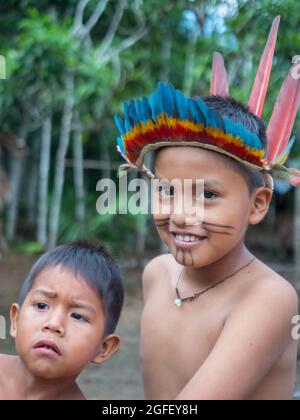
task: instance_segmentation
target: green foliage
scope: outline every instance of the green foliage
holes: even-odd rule
[[[105,215],[101,215],[97,214],[95,205],[96,201],[96,197],[92,195],[88,197],[87,204],[87,211],[86,220],[82,223],[74,220],[74,201],[73,197],[66,197],[64,209],[60,222],[60,234],[59,241],[63,243],[73,241],[80,238],[84,238],[100,240],[106,242],[116,254],[125,255],[131,254],[134,247],[134,240],[136,228],[139,218],[144,216],[120,215],[113,215],[109,214]]]
[[[40,243],[35,242],[31,242],[23,241],[15,244],[14,243],[13,250],[16,252],[22,254],[37,255],[42,254],[44,250]]]
[[[107,159],[103,146],[107,141],[109,158],[113,164],[121,160],[115,150],[115,138],[117,134],[113,121],[113,115],[120,112],[124,100],[146,94],[153,90],[158,80],[164,77],[178,88],[182,88],[188,51],[192,50],[190,41],[193,34],[197,34],[193,67],[190,72],[193,94],[207,94],[209,90],[212,53],[220,50],[224,56],[230,79],[232,95],[246,104],[272,19],[278,14],[282,15],[275,58],[263,118],[268,121],[283,79],[287,73],[292,57],[297,54],[300,43],[300,2],[296,0],[237,0],[217,0],[206,2],[199,0],[124,0],[124,13],[109,50],[112,55],[143,21],[147,32],[141,39],[112,59],[109,55],[101,56],[99,50],[114,16],[118,1],[110,1],[99,22],[83,44],[72,35],[73,20],[78,0],[57,1],[37,0],[11,0],[0,3],[0,54],[5,56],[7,64],[7,80],[0,82],[0,126],[17,134],[24,117],[28,114],[30,125],[30,139],[39,137],[39,132],[44,116],[51,112],[53,118],[50,192],[52,187],[55,158],[61,125],[61,116],[66,94],[65,77],[71,73],[75,78],[75,107],[79,112],[83,130],[84,154],[86,159]],[[138,218],[129,216],[100,216],[96,213],[94,192],[97,180],[104,172],[85,171],[87,217],[84,225],[74,221],[74,190],[72,177],[67,174],[60,225],[60,241],[69,241],[82,236],[92,236],[107,240],[116,249],[123,249],[133,244]],[[91,0],[85,12],[84,21],[94,11],[98,1]],[[300,143],[298,140],[293,151],[293,158],[300,156]],[[295,133],[299,132],[300,124],[298,116],[295,127]],[[187,11],[193,19],[185,22]],[[68,159],[73,157],[70,149]],[[24,177],[25,184],[30,182]]]

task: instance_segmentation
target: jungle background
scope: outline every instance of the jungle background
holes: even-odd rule
[[[78,238],[93,238],[104,241],[115,255],[124,272],[127,297],[119,329],[123,339],[122,351],[100,369],[91,366],[82,375],[79,382],[90,399],[130,399],[143,398],[139,364],[139,320],[142,309],[141,274],[143,267],[150,258],[164,251],[149,215],[99,215],[96,210],[98,179],[111,178],[118,182],[117,171],[121,159],[116,152],[117,131],[112,116],[122,112],[123,100],[151,93],[159,80],[169,81],[189,95],[209,93],[212,54],[215,50],[223,53],[229,75],[231,95],[242,102],[247,102],[258,64],[273,18],[281,14],[278,40],[263,118],[267,123],[282,83],[294,56],[300,53],[300,2],[296,0],[227,0],[221,1],[171,0],[7,0],[0,2],[0,54],[5,60],[5,74],[0,75],[0,153],[0,314],[8,318],[9,305],[16,300],[20,286],[32,264],[44,250]],[[284,182],[278,182],[269,214],[261,225],[249,230],[247,240],[248,247],[265,262],[283,275],[300,291],[300,188],[294,189]],[[296,141],[289,164],[300,169],[300,141]],[[0,351],[13,353],[13,342],[9,338],[0,341]],[[298,115],[293,133],[299,136],[300,120]]]

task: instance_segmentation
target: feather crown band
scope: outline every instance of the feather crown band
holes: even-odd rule
[[[159,82],[157,90],[148,97],[132,100],[124,103],[124,122],[119,116],[115,116],[115,121],[121,136],[118,139],[118,150],[127,162],[127,167],[150,173],[143,165],[145,153],[166,146],[192,146],[206,148],[229,156],[249,166],[264,172],[274,174],[289,180],[294,185],[300,185],[300,173],[294,169],[290,170],[283,165],[287,159],[295,140],[290,138],[300,99],[300,78],[295,78],[297,62],[291,69],[283,84],[276,102],[267,130],[267,150],[264,149],[259,137],[244,127],[241,123],[237,123],[222,115],[218,111],[207,106],[202,99],[186,97],[181,91],[176,89],[170,84]],[[280,17],[274,19],[266,45],[261,58],[258,70],[249,99],[248,107],[251,112],[260,117],[262,113],[270,76]],[[214,53],[213,60],[210,94],[225,97],[229,95],[229,89],[228,80],[223,58],[220,53]]]
[[[261,142],[257,136],[244,128],[242,124],[233,122],[228,118],[223,116],[215,110],[210,108],[200,99],[187,98],[180,90],[175,90],[172,85],[159,82],[158,91],[151,94],[149,98],[137,99],[124,104],[124,122],[116,115],[115,121],[122,136],[118,140],[119,150],[127,159],[131,163],[139,167],[142,163],[143,149],[147,148],[153,150],[166,144],[171,145],[190,145],[218,149],[222,152],[231,155],[261,168],[264,167],[264,152]]]

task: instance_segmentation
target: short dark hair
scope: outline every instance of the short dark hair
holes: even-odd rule
[[[32,268],[27,278],[24,283],[19,296],[19,304],[22,305],[31,289],[38,274],[48,267],[52,267],[61,266],[69,270],[77,276],[78,275],[97,291],[103,304],[105,319],[105,329],[104,334],[107,335],[115,331],[122,310],[124,299],[124,290],[122,277],[119,269],[110,255],[102,244],[95,242],[82,240],[57,247],[47,252],[39,258]]]
[[[249,109],[239,102],[230,97],[223,97],[216,95],[209,96],[201,96],[201,99],[206,103],[208,107],[216,110],[223,116],[230,118],[232,122],[240,123],[247,129],[258,136],[264,149],[266,149],[267,141],[266,128],[264,122],[254,114],[249,111]],[[241,174],[245,180],[247,184],[250,195],[255,189],[265,185],[264,179],[262,173],[258,170],[253,169],[228,156],[224,156],[224,162],[228,163],[232,169]]]

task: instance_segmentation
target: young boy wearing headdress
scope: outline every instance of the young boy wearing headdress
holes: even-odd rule
[[[283,166],[293,143],[289,140],[300,99],[300,85],[294,65],[282,87],[267,130],[261,118],[273,57],[279,21],[278,17],[274,20],[247,108],[230,98],[226,72],[222,56],[218,53],[214,55],[211,95],[198,98],[188,98],[168,84],[158,83],[158,91],[140,100],[132,100],[124,106],[125,122],[116,116],[116,122],[121,134],[118,141],[119,150],[127,162],[126,168],[139,170],[150,179],[161,180],[155,198],[161,206],[155,207],[154,219],[159,235],[170,250],[170,254],[158,256],[148,264],[143,275],[145,307],[142,319],[142,365],[146,399],[271,399],[290,399],[293,392],[296,368],[297,342],[292,335],[292,320],[298,310],[297,293],[287,281],[251,253],[245,245],[245,236],[249,225],[255,225],[261,222],[267,214],[272,197],[273,185],[272,176],[284,177],[296,186],[300,184],[300,172]],[[195,206],[203,206],[204,216],[176,211],[189,193]],[[145,167],[144,158],[149,151],[155,151],[154,173]],[[193,180],[193,186],[180,188],[173,183],[174,178],[184,184],[186,180]],[[200,179],[205,187],[199,192],[195,186]],[[168,211],[160,211],[168,201]]]

